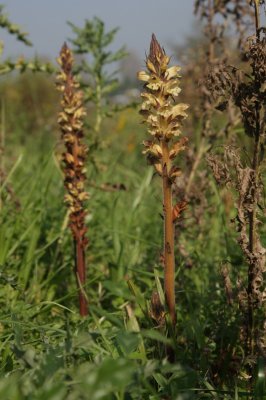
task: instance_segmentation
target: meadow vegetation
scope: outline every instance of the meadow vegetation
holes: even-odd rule
[[[263,23],[264,1],[227,0],[223,1],[197,0],[194,7],[203,31],[202,38],[178,48],[170,59],[154,34],[146,59],[146,70],[137,74],[144,87],[136,81],[136,86],[142,94],[136,101],[140,104],[114,104],[113,95],[119,88],[118,76],[109,74],[108,65],[117,63],[127,56],[124,48],[112,54],[108,47],[115,39],[117,29],[107,32],[101,19],[86,20],[83,29],[71,24],[74,37],[61,49],[58,65],[37,60],[1,60],[0,203],[0,399],[9,400],[133,400],[247,399],[266,399],[266,359],[265,266],[266,250],[265,207],[265,109],[266,41]],[[30,45],[27,35],[11,23],[1,7],[0,24],[24,44]],[[183,64],[180,73],[174,55]]]

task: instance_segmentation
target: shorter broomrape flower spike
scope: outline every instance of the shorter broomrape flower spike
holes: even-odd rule
[[[179,72],[180,66],[169,66],[170,59],[158,42],[153,33],[151,41],[149,54],[146,60],[147,71],[140,71],[138,74],[138,79],[144,82],[144,90],[141,94],[143,101],[140,112],[143,117],[152,139],[144,141],[145,150],[142,152],[147,155],[148,162],[154,166],[156,173],[162,177],[163,194],[164,224],[164,238],[165,290],[166,301],[172,322],[176,322],[175,307],[174,278],[175,261],[174,256],[174,221],[178,218],[185,207],[179,207],[178,214],[172,204],[172,185],[177,177],[181,174],[180,169],[173,165],[173,161],[186,146],[187,138],[183,137],[179,140],[175,140],[181,133],[181,129],[183,121],[187,116],[186,111],[189,105],[181,103],[176,104],[176,98],[179,94],[181,90],[179,86],[180,78]]]
[[[85,283],[85,249],[87,244],[85,218],[84,201],[88,198],[88,194],[85,190],[84,185],[85,177],[85,161],[87,153],[87,147],[82,143],[83,133],[83,119],[85,112],[82,102],[83,98],[82,92],[78,90],[79,85],[72,73],[72,69],[74,60],[71,51],[65,43],[61,50],[58,60],[61,70],[57,76],[57,88],[62,94],[61,105],[62,109],[58,116],[58,120],[66,150],[63,156],[65,180],[64,181],[67,192],[65,196],[65,200],[70,212],[70,226],[74,240],[76,271],[79,291],[80,313],[83,316],[87,315],[87,302],[83,287]]]

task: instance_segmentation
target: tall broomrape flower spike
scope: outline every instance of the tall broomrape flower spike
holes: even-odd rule
[[[62,93],[61,106],[62,108],[59,114],[58,120],[66,150],[63,154],[64,170],[64,182],[67,193],[65,196],[65,201],[69,209],[70,215],[70,221],[69,225],[71,229],[74,242],[76,274],[79,292],[79,301],[80,315],[85,316],[88,312],[87,301],[83,286],[85,283],[85,251],[87,243],[85,221],[84,201],[89,197],[84,188],[85,174],[85,160],[87,153],[87,147],[82,143],[83,133],[83,119],[85,112],[82,102],[83,98],[82,92],[78,90],[79,84],[74,77],[72,73],[73,61],[73,55],[65,43],[61,50],[58,60],[61,70],[57,76],[57,88]]]
[[[166,55],[164,50],[158,42],[153,33],[150,46],[150,52],[146,60],[147,71],[142,71],[138,73],[138,79],[144,82],[144,90],[141,94],[143,101],[140,112],[143,116],[151,136],[151,140],[144,141],[145,149],[143,153],[146,154],[149,163],[153,165],[158,175],[162,178],[163,196],[164,224],[164,286],[166,302],[172,322],[175,323],[176,319],[175,304],[175,289],[174,291],[175,275],[174,236],[174,222],[179,217],[185,206],[184,202],[179,203],[173,207],[172,202],[172,186],[176,179],[181,173],[180,169],[173,165],[174,160],[180,152],[185,149],[187,138],[183,137],[178,140],[175,138],[180,136],[182,123],[187,116],[186,111],[189,105],[181,103],[177,104],[176,99],[181,90],[179,86],[179,72],[181,68],[177,66],[168,67],[171,58]]]

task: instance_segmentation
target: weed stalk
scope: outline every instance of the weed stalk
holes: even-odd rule
[[[254,112],[255,125],[254,132],[254,146],[252,164],[252,175],[251,179],[253,179],[251,193],[251,209],[249,213],[249,250],[250,254],[255,254],[259,253],[259,241],[257,229],[257,225],[258,221],[257,216],[259,195],[260,163],[261,142],[263,135],[264,124],[261,118],[261,102],[256,101]],[[255,345],[256,330],[254,318],[254,306],[256,297],[256,293],[254,293],[254,289],[256,289],[256,279],[258,274],[256,257],[251,257],[249,265],[248,274],[248,337],[247,337],[250,354],[254,356],[256,343]],[[259,0],[254,0],[255,18],[256,42],[259,47],[260,44],[260,13]],[[255,88],[259,91],[262,84],[261,80],[256,73],[256,64],[253,71]]]
[[[240,245],[248,266],[246,286],[238,284],[238,302],[243,313],[243,325],[241,331],[241,340],[245,342],[246,362],[249,379],[249,390],[255,381],[255,369],[261,354],[264,358],[266,345],[265,336],[265,301],[266,297],[265,280],[265,270],[266,250],[263,246],[260,230],[260,219],[262,215],[261,211],[264,210],[263,199],[263,192],[264,188],[262,175],[263,167],[265,140],[265,91],[266,61],[266,28],[260,25],[260,7],[265,4],[265,0],[255,0],[249,3],[254,7],[254,34],[243,41],[242,57],[247,63],[246,70],[242,70],[236,67],[225,64],[212,73],[208,86],[213,92],[214,99],[229,102],[230,99],[240,112],[246,136],[250,138],[250,151],[241,152],[240,149],[227,146],[224,152],[224,162],[219,167],[219,161],[215,163],[215,169],[220,172],[215,174],[219,183],[226,183],[231,185],[238,197],[237,206],[236,227],[239,234],[238,239]],[[226,173],[223,178],[222,168]]]

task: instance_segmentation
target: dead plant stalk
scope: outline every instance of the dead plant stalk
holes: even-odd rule
[[[265,0],[254,0],[249,3],[254,9],[254,25],[255,33],[242,41],[242,58],[246,63],[246,70],[226,64],[211,73],[207,88],[212,91],[214,100],[225,102],[229,106],[230,100],[239,110],[243,123],[244,131],[250,142],[250,149],[241,152],[241,149],[227,146],[224,153],[224,163],[220,163],[217,159],[212,162],[219,174],[215,173],[218,182],[229,184],[238,196],[237,204],[236,227],[239,234],[238,240],[245,258],[248,265],[247,285],[238,285],[238,302],[243,313],[243,325],[241,329],[242,338],[245,342],[246,360],[250,388],[252,387],[255,375],[255,368],[259,356],[265,354],[266,343],[265,334],[265,301],[266,297],[265,280],[265,270],[266,250],[263,244],[261,229],[262,218],[264,211],[264,201],[263,197],[264,187],[263,179],[265,144],[265,116],[266,38],[266,28],[260,24],[260,8],[265,4]],[[221,173],[223,168],[226,173],[224,179]]]
[[[264,125],[261,121],[261,104],[257,101],[255,105],[254,115],[255,119],[254,140],[254,145],[252,165],[253,172],[253,182],[251,194],[252,203],[249,218],[249,248],[250,254],[255,254],[259,252],[259,245],[257,228],[258,196],[260,169],[260,153],[261,141],[263,134]],[[254,321],[254,293],[253,295],[254,287],[254,282],[256,278],[256,266],[257,262],[254,256],[249,265],[248,276],[248,327],[249,331],[248,336],[249,341],[248,346],[253,356],[255,349],[254,337],[255,339],[254,328],[255,330]],[[260,46],[260,11],[259,0],[254,0],[255,18],[256,42]],[[255,87],[259,88],[261,87],[261,83],[255,71],[254,76]]]

